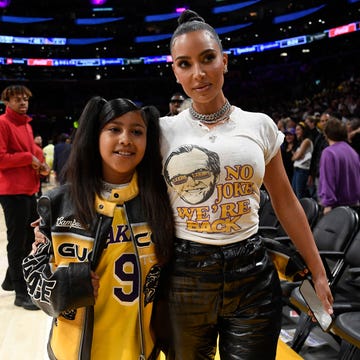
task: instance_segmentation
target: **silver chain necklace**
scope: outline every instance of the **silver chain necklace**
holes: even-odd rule
[[[228,100],[226,98],[226,101],[224,105],[216,112],[211,114],[201,114],[194,110],[193,105],[194,104],[191,104],[189,110],[190,114],[194,119],[206,124],[215,124],[219,122],[224,120],[229,117],[230,109],[231,111],[231,106]]]

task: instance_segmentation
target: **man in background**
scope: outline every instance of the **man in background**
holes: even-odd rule
[[[56,178],[56,182],[61,185],[65,183],[65,175],[66,165],[71,149],[71,140],[69,135],[65,133],[61,133],[58,138],[58,141],[54,148],[54,152],[53,169],[55,173]]]
[[[27,114],[31,92],[28,88],[22,85],[12,85],[5,88],[1,94],[1,99],[5,105],[5,113],[0,116],[0,203],[3,209],[7,231],[7,247],[8,267],[2,289],[10,291],[15,289],[15,299],[14,304],[28,310],[39,310],[33,303],[28,295],[22,271],[22,260],[30,251],[35,237],[30,223],[38,218],[36,208],[37,203],[35,194],[39,191],[40,175],[47,175],[48,170],[41,152],[39,152],[34,140],[32,129],[30,125],[31,118]]]
[[[172,116],[176,115],[180,112],[180,108],[185,98],[180,92],[178,92],[173,94],[169,102],[169,112],[165,115],[168,116]]]

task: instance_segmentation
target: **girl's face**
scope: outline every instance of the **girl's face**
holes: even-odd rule
[[[215,100],[214,106],[223,105],[223,94],[222,89],[224,81],[224,70],[228,61],[227,54],[222,53],[217,42],[208,31],[200,30],[181,35],[176,38],[173,44],[172,53],[173,63],[172,67],[177,80],[182,86],[184,91],[197,105]]]
[[[141,161],[145,153],[146,147],[146,136],[147,128],[139,111],[132,111],[114,119],[106,124],[100,133],[99,142],[99,149],[102,160],[103,180],[115,184],[129,183],[137,166]]]

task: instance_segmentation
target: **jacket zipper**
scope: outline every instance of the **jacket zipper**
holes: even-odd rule
[[[137,264],[139,271],[139,286],[138,290],[139,292],[139,299],[138,303],[139,315],[140,349],[140,351],[139,360],[145,360],[144,342],[143,325],[143,320],[142,297],[142,269],[141,267],[140,258],[137,245],[136,244],[135,238],[128,216],[126,209],[126,205],[124,202],[123,206],[127,224],[130,230],[131,239],[133,243],[134,249],[136,254],[136,258]]]
[[[91,341],[89,347],[89,339],[86,339],[86,337],[93,336],[94,316],[94,310],[92,305],[91,307],[87,307],[85,311],[85,315],[83,325],[83,330],[81,335],[79,356],[78,360],[85,360],[91,358]],[[92,254],[89,260],[92,263],[96,262],[95,256],[98,256],[97,249],[99,245],[99,241],[100,233],[103,217],[99,216],[98,224],[97,224],[94,241]],[[94,270],[92,264],[91,265],[91,269]],[[89,327],[91,327],[90,332]]]

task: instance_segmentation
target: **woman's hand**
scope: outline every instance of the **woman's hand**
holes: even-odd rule
[[[95,273],[96,272],[91,271],[91,280],[94,292],[93,292],[95,299],[95,301],[98,295],[98,290],[100,286],[99,276]]]
[[[332,306],[334,301],[326,276],[322,276],[318,277],[312,276],[312,280],[314,284],[315,290],[317,295],[321,301],[324,308],[331,316],[333,313],[333,306]],[[314,317],[313,320],[314,322]]]

